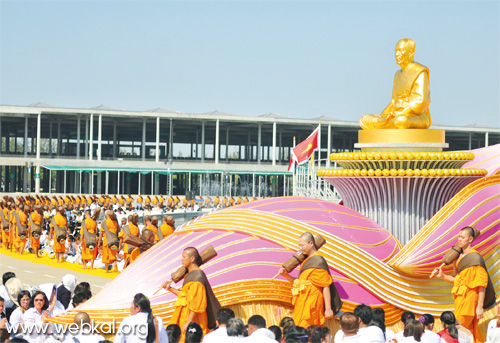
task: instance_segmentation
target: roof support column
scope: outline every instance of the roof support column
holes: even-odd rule
[[[61,128],[61,123],[62,122],[58,121],[57,126],[57,154],[59,157],[62,153],[62,145]]]
[[[77,117],[77,136],[76,153],[76,158],[79,159],[80,157],[80,149],[81,123],[81,117],[79,114]]]
[[[28,143],[27,145],[28,135],[28,121],[29,119],[27,115],[26,114],[25,118],[24,139],[23,142],[24,142],[24,146],[23,151],[25,159],[27,156],[27,149]]]
[[[255,197],[255,173],[253,173],[252,180],[252,197]]]
[[[260,164],[261,160],[261,141],[262,125],[260,122],[258,125],[258,132],[257,149],[257,163]]]
[[[159,160],[159,156],[160,156],[159,150],[160,132],[160,117],[157,117],[156,120],[156,141],[155,156],[155,160],[158,164]]]
[[[142,146],[141,156],[143,161],[145,160],[146,146],[146,119],[143,119],[142,137],[141,148]]]
[[[93,113],[91,113],[90,119],[90,123],[89,140],[89,160],[93,160]],[[93,171],[92,173],[92,186],[93,184]]]
[[[120,172],[118,169],[117,175],[118,173],[117,178],[117,195],[120,195],[121,194],[120,189]]]
[[[138,193],[140,196],[141,192],[141,181],[142,175],[139,171],[138,176]]]
[[[468,147],[469,145],[469,150],[472,150],[472,133],[469,133],[469,142]]]
[[[328,127],[327,145],[327,152],[326,167],[329,168],[330,168],[330,158],[329,158],[331,151],[331,124],[329,124]]]
[[[109,194],[108,189],[109,191],[109,171],[106,171],[105,180],[105,194]]]
[[[280,127],[279,134],[279,150],[278,159],[280,162],[280,164],[283,160],[283,154],[282,137],[282,130]]]
[[[98,129],[98,153],[97,158],[98,156],[98,161],[101,161],[102,155],[102,114],[99,114]]]
[[[85,140],[84,138],[85,155],[84,153],[85,158],[88,158],[89,154],[89,149],[88,145],[89,139],[89,121],[86,117],[85,122]]]
[[[319,123],[318,138],[318,151],[317,155],[318,163],[318,171],[321,167],[321,122]]]
[[[117,124],[115,119],[113,122],[113,159],[116,159],[117,155]]]
[[[35,193],[40,193],[40,165],[38,161],[36,165],[35,178]]]
[[[488,147],[489,145],[489,132],[486,132],[485,135],[485,147]]]
[[[63,193],[66,193],[66,189],[67,177],[67,172],[68,171],[64,170],[64,176],[63,180],[64,182],[63,189]]]
[[[202,164],[204,162],[205,154],[205,121],[202,121],[202,125],[201,142],[201,160]]]
[[[173,127],[173,121],[171,117],[170,121],[169,130],[169,161],[173,161],[173,134],[174,136]]]
[[[49,119],[49,156],[51,159],[52,155],[52,119]]]
[[[217,119],[216,122],[215,142],[214,152],[215,154],[215,164],[218,164],[219,162],[219,119]]]
[[[226,157],[225,155],[226,159],[226,163],[229,163],[229,143],[228,145],[229,141],[229,125],[226,129]]]
[[[0,155],[1,157],[2,149],[1,151],[2,143],[2,118],[0,115]],[[6,147],[8,144],[8,138],[6,138]]]
[[[277,126],[276,122],[273,122],[273,130],[272,145],[273,143],[272,150],[272,164],[273,166],[276,165],[276,132]]]
[[[39,112],[37,116],[37,141],[36,158],[39,159],[40,159],[41,149],[41,112]],[[1,125],[0,127],[0,132],[1,130]],[[0,140],[1,142],[1,138]]]

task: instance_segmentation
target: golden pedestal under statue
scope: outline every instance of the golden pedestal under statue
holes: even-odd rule
[[[354,148],[358,148],[364,151],[419,151],[440,152],[449,146],[445,141],[445,130],[415,129],[375,129],[373,130],[358,130],[358,143],[354,144]]]

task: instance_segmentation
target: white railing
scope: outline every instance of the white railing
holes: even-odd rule
[[[333,186],[322,178],[318,177],[316,173],[318,169],[316,163],[312,168],[309,162],[308,164],[299,165],[294,175],[293,194],[295,196],[303,196],[316,198],[338,203],[342,200],[339,194],[333,187]]]

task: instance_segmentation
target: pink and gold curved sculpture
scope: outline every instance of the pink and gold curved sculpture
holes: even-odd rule
[[[243,320],[256,313],[263,314],[270,323],[275,323],[292,312],[290,284],[282,278],[271,280],[281,265],[297,248],[297,238],[305,231],[323,235],[327,242],[319,251],[329,263],[331,273],[344,303],[343,311],[351,310],[360,303],[384,308],[388,323],[397,323],[402,311],[409,310],[417,314],[428,313],[438,316],[443,310],[453,310],[453,300],[450,293],[451,285],[437,279],[428,279],[429,272],[439,264],[442,256],[454,242],[458,228],[471,224],[482,231],[475,247],[484,257],[498,296],[500,287],[500,174],[478,178],[466,186],[441,208],[406,245],[402,246],[392,234],[374,221],[349,208],[321,200],[301,197],[272,198],[246,204],[208,214],[183,225],[177,231],[144,254],[94,297],[74,310],[52,320],[59,323],[71,323],[76,311],[87,311],[96,322],[117,324],[129,314],[130,303],[135,293],[142,292],[150,297],[154,313],[168,322],[173,312],[175,301],[174,295],[163,290],[153,296],[154,291],[180,266],[180,254],[185,247],[194,246],[201,250],[211,244],[219,254],[202,267],[208,276],[216,295],[223,306],[231,307]],[[335,320],[326,323],[332,328],[338,327]],[[483,162],[478,168],[488,169]]]

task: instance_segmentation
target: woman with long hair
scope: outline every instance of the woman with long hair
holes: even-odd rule
[[[433,316],[430,314],[422,314],[424,315],[420,316],[419,320],[424,326],[424,332],[422,336],[422,342],[429,343],[439,343],[440,341],[440,336],[437,334],[433,332],[434,325],[435,321]]]
[[[137,343],[141,342],[154,343],[158,334],[158,343],[168,343],[168,337],[160,317],[156,317],[156,323],[152,313],[149,299],[143,293],[139,293],[134,296],[130,309],[131,316],[123,319],[117,332],[114,342],[119,343],[129,342],[130,343]]]
[[[452,311],[446,311],[441,314],[440,319],[443,325],[444,329],[437,334],[441,337],[441,341],[445,343],[459,343],[458,336],[458,329],[455,316]]]

